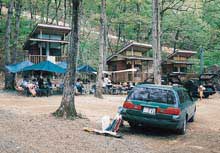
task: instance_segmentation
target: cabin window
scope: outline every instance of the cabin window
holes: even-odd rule
[[[127,69],[131,69],[132,67],[131,61],[127,61],[126,67]]]
[[[117,69],[117,65],[116,64],[112,64],[112,71],[116,71]]]
[[[54,35],[42,34],[42,39],[46,39],[57,40],[62,40],[62,36],[58,35]],[[38,33],[37,38],[40,38],[41,40],[41,34],[39,34]]]
[[[187,72],[187,68],[185,67],[180,67],[180,72]]]
[[[174,67],[173,70],[174,72],[178,72],[178,67]]]
[[[50,39],[55,40],[62,40],[62,37],[59,35],[50,35]]]
[[[50,51],[50,56],[61,56],[61,51],[56,49]]]
[[[45,34],[42,34],[42,39],[49,39],[49,35]],[[37,38],[41,38],[41,34],[39,34],[38,33]]]
[[[56,49],[60,49],[61,47],[62,46],[58,43],[50,43],[50,48]]]

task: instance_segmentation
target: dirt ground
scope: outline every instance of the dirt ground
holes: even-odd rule
[[[49,114],[53,112],[58,108],[61,100],[61,96],[41,97],[28,97],[20,96],[15,93],[8,93],[0,90],[0,153],[92,153],[110,153],[114,152],[123,153],[179,153],[220,153],[220,117],[218,116],[220,112],[220,95],[217,94],[207,99],[197,103],[197,111],[196,122],[188,124],[187,134],[183,136],[176,135],[171,131],[141,127],[135,130],[130,129],[127,124],[119,130],[124,137],[121,139],[92,134],[82,131],[83,127],[92,127],[101,128],[101,117],[108,114],[113,118],[118,108],[123,102],[126,96],[106,96],[103,100],[97,99],[92,96],[76,96],[76,106],[78,113],[82,113],[83,119],[77,119],[73,121],[55,118]]]

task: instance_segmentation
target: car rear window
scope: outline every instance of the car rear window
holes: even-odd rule
[[[176,102],[175,97],[173,91],[164,89],[150,88],[135,88],[129,95],[127,99],[129,100],[133,100],[148,101],[160,103],[173,104],[177,103]]]

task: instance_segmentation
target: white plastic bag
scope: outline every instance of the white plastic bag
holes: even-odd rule
[[[103,116],[102,119],[102,131],[105,131],[106,129],[110,124],[110,117],[108,116]]]

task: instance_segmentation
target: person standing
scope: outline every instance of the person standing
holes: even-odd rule
[[[200,100],[202,100],[203,96],[204,96],[203,91],[205,90],[205,86],[204,88],[201,84],[198,88],[198,92]]]

